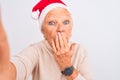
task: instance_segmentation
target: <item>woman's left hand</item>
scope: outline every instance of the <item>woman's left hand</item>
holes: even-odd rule
[[[58,33],[55,38],[52,42],[52,46],[54,53],[55,58],[57,62],[60,67],[61,70],[63,70],[67,67],[68,67],[72,66],[71,59],[75,46],[75,43],[72,43],[72,44],[69,49],[68,42],[65,37],[63,33],[58,32]]]

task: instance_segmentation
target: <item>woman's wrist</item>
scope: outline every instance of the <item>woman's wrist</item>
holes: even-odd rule
[[[72,74],[73,75],[67,76],[66,75],[67,79],[68,80],[74,80],[78,75],[78,70],[76,69],[75,68]]]

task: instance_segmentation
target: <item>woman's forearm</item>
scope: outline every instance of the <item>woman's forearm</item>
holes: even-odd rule
[[[10,53],[9,46],[6,33],[2,24],[1,17],[0,18],[0,80],[15,80],[16,75],[16,71],[14,66],[11,62],[10,64]]]
[[[7,38],[6,33],[3,27],[2,22],[0,19],[0,66],[1,64],[0,69],[4,70],[3,69],[7,68],[6,64],[7,66],[9,63],[9,59],[10,53],[9,55],[10,52]]]
[[[74,70],[72,75],[67,77],[67,80],[74,80],[78,75],[78,71],[76,69]]]

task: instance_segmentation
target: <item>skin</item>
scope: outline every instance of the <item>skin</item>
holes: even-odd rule
[[[54,9],[49,12],[48,13],[46,16],[42,26],[42,29],[41,30],[45,38],[51,46],[53,50],[53,52],[55,59],[59,65],[61,70],[63,70],[67,67],[72,65],[71,60],[71,56],[72,56],[75,45],[75,43],[73,43],[70,47],[69,49],[68,44],[68,43],[71,36],[72,26],[72,21],[70,13],[65,9],[61,8],[56,8],[58,9]],[[16,71],[15,66],[11,63],[10,62],[10,51],[8,42],[6,33],[2,24],[1,16],[1,12],[0,14],[0,80],[15,80],[16,78]],[[72,75],[67,77],[68,80],[72,80],[78,75],[78,71],[75,69]],[[12,71],[12,75],[11,73]]]
[[[73,25],[72,22],[71,16],[66,9],[61,8],[58,8],[54,9],[48,12],[48,14],[46,16],[42,26],[42,32],[44,36],[48,41],[51,45],[51,42],[54,38],[58,36],[58,32],[60,32],[61,36],[63,34],[67,41],[68,42],[71,36],[72,26]]]
[[[1,18],[1,8],[0,10],[0,80],[15,80],[15,72],[16,74],[15,68],[12,63],[11,64],[9,59],[10,57],[10,51],[8,42],[6,33],[3,27],[2,21]],[[12,71],[13,74],[11,74]]]
[[[42,26],[42,32],[45,38],[51,46],[53,49],[53,51],[55,59],[59,65],[61,70],[63,70],[67,67],[70,67],[72,65],[71,60],[72,55],[75,47],[75,43],[73,43],[70,47],[69,49],[68,43],[70,39],[72,30],[72,25],[73,27],[71,16],[70,14],[66,9],[62,8],[57,8],[55,9],[54,9],[48,12],[48,14],[46,16]],[[72,75],[68,77],[67,76],[68,80],[72,80],[73,79],[78,75],[78,71],[75,69]]]
[[[58,9],[54,9],[48,12],[48,14],[47,14],[43,23],[42,30],[43,36],[44,34],[45,39],[47,39],[47,40],[53,49],[53,50],[55,54],[55,56],[60,65],[62,70],[65,68],[62,66],[71,66],[70,59],[65,62],[61,62],[60,64],[60,60],[64,58],[61,58],[59,61],[57,57],[57,56],[61,57],[59,56],[61,54],[69,51],[68,48],[68,43],[71,36],[72,26],[72,21],[71,17],[69,13],[66,9],[60,8],[56,8]],[[62,57],[64,56],[60,56]],[[69,65],[68,63],[69,61]],[[67,60],[67,57],[66,58]],[[62,64],[63,63],[65,64]]]

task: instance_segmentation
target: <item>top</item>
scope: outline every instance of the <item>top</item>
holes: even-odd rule
[[[29,47],[26,48],[21,52],[12,58],[11,61],[15,66],[16,68],[17,78],[16,76],[17,80],[28,80],[29,77],[32,72],[32,76],[33,80],[67,80],[65,76],[63,75],[62,74],[60,69],[59,66],[54,58],[53,52],[51,47],[47,41],[48,40],[42,40],[42,41],[29,46]],[[92,77],[89,64],[88,61],[88,56],[84,47],[78,44],[76,44],[73,55],[72,56],[72,60],[71,60],[74,67],[76,69],[80,72],[79,73],[78,76],[73,80],[93,80]],[[71,46],[71,43],[70,44]]]

